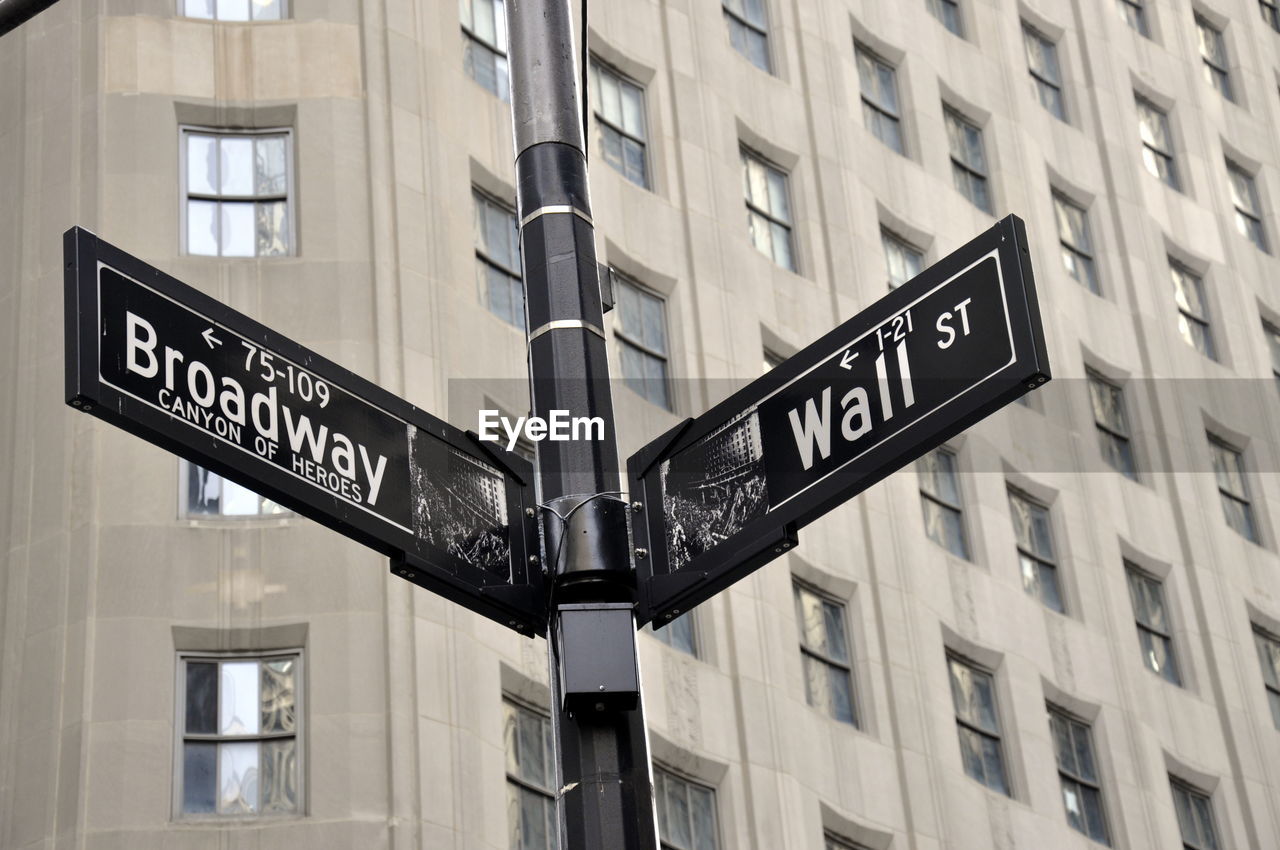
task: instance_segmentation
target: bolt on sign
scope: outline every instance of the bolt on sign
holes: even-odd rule
[[[688,420],[634,455],[627,463],[632,495],[642,508],[635,524],[636,545],[647,553],[638,563],[641,598],[638,619],[661,625],[796,545],[797,530],[1016,398],[1048,381],[1050,376],[1023,221],[1012,215],[696,419]]]
[[[75,227],[64,236],[66,263],[66,382],[68,403],[195,462],[392,557],[393,572],[528,635],[546,631],[541,570],[529,559],[537,550],[536,529],[523,519],[534,503],[530,463],[478,440],[86,232]]]

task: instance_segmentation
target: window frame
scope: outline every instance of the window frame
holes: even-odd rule
[[[919,458],[916,463],[926,536],[953,556],[969,561],[973,560],[963,502],[963,497],[958,476],[958,453],[953,449],[943,445],[932,450]],[[943,495],[926,488],[927,477],[921,472],[921,464],[932,455],[949,458],[950,462],[950,474],[953,480],[957,498],[955,503],[948,502]],[[956,552],[945,542],[933,536],[930,530],[925,502],[936,505],[942,510],[955,515],[960,534],[959,539],[961,552]]]
[[[1182,192],[1182,185],[1175,154],[1172,127],[1168,113],[1149,98],[1135,91],[1135,100],[1138,116],[1139,134],[1142,147],[1144,168],[1147,172],[1173,190]],[[1152,132],[1153,139],[1148,141],[1145,131],[1149,132],[1149,121],[1153,117],[1168,149],[1160,147]],[[1160,164],[1164,166],[1162,174]],[[1144,122],[1144,115],[1148,120]]]
[[[960,742],[962,767],[966,775],[990,790],[1013,798],[1012,778],[1004,743],[1005,734],[1002,723],[996,676],[994,671],[949,648],[945,654],[950,691],[953,698],[953,714],[956,722],[958,738]],[[969,670],[971,675],[984,677],[990,682],[989,689],[991,696],[991,712],[995,730],[984,729],[975,721],[961,717],[961,707],[956,701],[958,691],[952,665],[958,665]],[[970,771],[968,762],[964,758],[963,734],[967,731],[986,741],[993,741],[999,758],[999,780],[1003,788],[992,785],[986,779],[986,765],[984,760],[983,777],[974,776]]]
[[[482,245],[477,241],[473,248],[474,257],[479,262],[505,275],[508,279],[508,284],[514,288],[507,293],[510,300],[515,288],[520,290],[520,309],[516,312],[513,307],[512,315],[520,317],[518,323],[499,313],[491,302],[487,276],[484,288],[479,294],[481,302],[489,314],[520,331],[525,332],[526,317],[524,300],[525,294],[523,276],[519,221],[514,207],[473,183],[471,189],[473,204],[473,223],[477,204],[483,204],[498,210],[510,218],[510,222],[514,225],[516,260],[521,263],[521,267],[513,269],[498,259],[492,257],[482,250]]]
[[[1264,690],[1275,728],[1280,731],[1280,637],[1253,621],[1251,627],[1263,677]],[[1275,644],[1276,662],[1273,667],[1263,656],[1267,651],[1265,644]],[[1267,672],[1269,668],[1274,682],[1268,680]]]
[[[902,123],[900,90],[897,79],[897,67],[863,43],[854,39],[855,63],[858,73],[860,98],[863,108],[863,126],[884,145],[900,155],[906,156],[906,146]],[[894,103],[893,109],[878,100],[879,91],[868,92],[868,81],[863,75],[863,58],[872,65],[872,71],[878,78],[881,71],[888,71]],[[893,142],[885,138],[879,129],[885,120],[892,129]],[[879,120],[869,121],[873,114]]]
[[[1096,370],[1086,367],[1086,373],[1089,383],[1091,406],[1103,451],[1103,459],[1114,469],[1133,481],[1138,481],[1137,463],[1123,387]],[[1095,387],[1101,387],[1112,396],[1112,402],[1120,420],[1119,423],[1104,422],[1099,417]],[[1118,455],[1125,460],[1122,466],[1111,461]],[[1115,446],[1117,450],[1114,454],[1106,450],[1107,445]]]
[[[773,231],[770,226],[770,254],[765,254],[752,237],[751,242],[758,252],[770,258],[773,264],[799,275],[799,261],[796,253],[797,245],[794,229],[795,225],[790,220],[781,218],[771,210],[766,210],[750,197],[750,161],[754,161],[765,169],[767,179],[770,172],[780,175],[783,181],[784,195],[789,217],[794,209],[794,200],[792,196],[790,174],[763,155],[743,144],[739,144],[740,158],[743,167],[744,187],[744,200],[748,213],[748,234],[750,239],[753,229],[752,215],[758,215],[771,225],[781,226],[787,234],[787,254],[791,265],[780,263],[774,248]]]
[[[1039,29],[1024,19],[1022,23],[1023,43],[1028,67],[1039,102],[1050,114],[1064,123],[1068,122],[1063,76],[1058,54],[1058,42],[1052,40]],[[1039,50],[1051,67],[1045,71],[1038,70],[1032,61],[1030,41],[1039,42]],[[1048,98],[1054,105],[1046,102],[1046,90],[1052,94]],[[1049,70],[1055,75],[1056,80],[1046,75]]]
[[[506,29],[504,25],[507,13],[505,0],[489,0],[495,7],[494,21],[495,37],[501,44],[491,44],[474,31],[475,7],[475,0],[463,0],[471,16],[471,21],[463,22],[459,17],[459,22],[463,38],[463,64],[465,75],[504,103],[509,103],[511,99],[509,46],[506,42]],[[468,52],[472,43],[498,59],[505,65],[506,71],[505,75],[499,74],[495,68],[495,82],[498,90],[491,89],[468,69]],[[501,6],[501,12],[497,11]]]
[[[659,642],[676,651],[681,652],[695,659],[702,659],[700,636],[694,611],[685,611],[659,628],[654,628],[654,623],[649,626],[650,631]],[[677,624],[686,624],[688,631],[688,644],[677,643],[675,639]]]
[[[647,115],[647,88],[593,53],[590,58],[592,77],[592,110],[598,126],[597,137],[602,160],[632,183],[652,192],[653,185],[648,138],[649,132],[649,121]],[[606,74],[614,78],[621,91],[627,88],[633,89],[639,94],[639,115],[644,135],[638,136],[622,127],[604,115],[604,106],[601,95],[602,88],[601,77]],[[625,171],[626,159],[624,153],[622,169],[610,161],[605,153],[604,136],[605,128],[621,136],[620,144],[625,144],[625,140],[629,140],[640,146],[642,174],[639,182]]]
[[[1068,609],[1062,578],[1053,525],[1053,513],[1050,506],[1009,484],[1007,490],[1010,506],[1010,517],[1014,529],[1015,549],[1019,556],[1019,572],[1025,593],[1041,602],[1044,607],[1063,615],[1067,615]],[[1033,551],[1035,545],[1034,536],[1026,544],[1018,538],[1018,524],[1014,518],[1014,500],[1022,501],[1033,511],[1042,511],[1049,537],[1048,542],[1051,551],[1047,555]],[[1024,558],[1029,560],[1036,566],[1035,593],[1028,585],[1028,577],[1024,568]],[[1044,578],[1046,574],[1052,577],[1053,592],[1060,607],[1054,607],[1043,590],[1045,583]],[[1033,518],[1029,528],[1034,526]]]
[[[1050,737],[1054,744],[1056,765],[1059,778],[1064,807],[1067,802],[1067,782],[1092,791],[1096,794],[1102,836],[1098,837],[1091,831],[1088,816],[1083,812],[1084,818],[1080,827],[1072,823],[1069,809],[1067,809],[1067,824],[1093,841],[1107,846],[1111,844],[1106,801],[1102,788],[1097,749],[1094,745],[1092,724],[1086,722],[1066,709],[1049,702],[1046,706],[1050,724]],[[1071,747],[1070,755],[1077,762],[1080,753],[1078,733],[1083,737],[1088,757],[1093,766],[1095,776],[1092,780],[1065,765],[1063,760],[1064,754],[1059,751],[1057,735],[1054,730],[1054,720],[1064,724]],[[1079,798],[1086,799],[1085,795],[1077,791]]]
[[[838,723],[846,723],[857,729],[863,728],[857,683],[853,668],[854,658],[848,609],[846,604],[817,588],[792,576],[793,602],[797,609],[798,642],[801,658],[801,673],[805,683],[806,704]],[[802,594],[808,594],[813,597],[823,606],[824,618],[823,627],[825,640],[831,644],[831,635],[826,626],[828,606],[835,609],[835,614],[842,625],[847,661],[842,661],[807,643],[799,611]],[[828,676],[834,671],[842,673],[848,684],[850,716],[847,720],[834,714],[834,704],[820,705],[814,702],[810,692],[807,657],[822,665]]]
[[[1189,347],[1211,360],[1218,361],[1217,349],[1213,325],[1202,276],[1186,265],[1169,256],[1168,260],[1175,297],[1175,307],[1179,316],[1178,329],[1179,335]],[[1204,311],[1203,315],[1195,314],[1189,302],[1184,308],[1183,299],[1178,298],[1181,293],[1178,284],[1180,278],[1185,284],[1189,283]],[[1201,334],[1192,333],[1192,328],[1198,329]],[[1198,340],[1203,340],[1204,346],[1197,344]]]
[[[1118,9],[1122,17],[1129,26],[1145,38],[1152,39],[1145,0],[1117,0]]]
[[[1270,253],[1269,242],[1263,221],[1260,195],[1257,185],[1257,177],[1228,156],[1225,161],[1228,178],[1228,185],[1235,214],[1236,231],[1264,253]],[[1242,207],[1236,189],[1235,177],[1242,178],[1246,191],[1249,207]]]
[[[952,168],[953,184],[958,192],[978,209],[989,214],[993,213],[993,203],[988,159],[983,128],[961,112],[944,101],[943,105],[944,119],[944,128],[947,132],[949,153]],[[969,163],[969,144],[965,145],[966,150],[959,154],[951,141],[952,136],[949,125],[953,123],[957,126],[958,132],[965,134],[969,131],[976,135],[982,163],[978,164]],[[981,186],[982,203],[975,197],[974,186]]]
[[[926,5],[928,12],[943,25],[952,34],[962,39],[966,38],[963,17],[958,0],[926,0]]]
[[[701,845],[696,836],[688,847],[682,847],[663,834],[661,827],[666,811],[665,783],[672,782],[678,783],[684,790],[686,810],[689,814],[688,826],[690,835],[693,836],[693,820],[690,790],[696,788],[708,793],[710,797],[714,832],[712,839],[713,847],[718,849],[723,845],[717,795],[717,790],[713,785],[694,779],[655,762],[652,766],[654,783],[655,811],[657,818],[658,837],[660,850],[690,850]]]
[[[763,19],[760,23],[747,20],[746,0],[737,0],[742,10],[732,9],[729,4],[735,0],[721,0],[723,14],[726,19],[727,29],[733,49],[753,66],[771,75],[774,73],[774,59],[771,46],[768,3],[764,0],[759,0]],[[763,65],[757,62],[754,57],[733,43],[734,24],[760,37],[764,44]]]
[[[178,12],[178,17],[193,20],[233,23],[258,23],[282,21],[289,20],[291,16],[290,0],[278,0],[280,11],[279,18],[254,18],[253,13],[255,4],[250,0],[246,3],[249,9],[249,17],[244,19],[232,18],[218,18],[218,0],[210,0],[213,7],[213,14],[209,17],[187,14],[187,0],[177,0]]]
[[[824,843],[824,850],[870,850],[865,845],[845,838],[827,828],[823,833]]]
[[[1051,192],[1064,269],[1066,273],[1092,293],[1101,296],[1100,278],[1096,262],[1088,210],[1083,204],[1078,203],[1060,190],[1055,189]],[[1080,229],[1085,245],[1076,245],[1073,240],[1075,234],[1069,235],[1063,232],[1064,218],[1068,223],[1068,230],[1072,230],[1069,223],[1073,214],[1078,214],[1081,225]],[[1084,280],[1069,266],[1067,260],[1069,255],[1073,262],[1084,269]]]
[[[641,299],[647,298],[658,303],[662,320],[663,337],[669,348],[671,343],[670,324],[668,318],[667,299],[663,295],[648,287],[632,276],[613,268],[612,272],[615,300],[613,328],[615,340],[619,346],[618,369],[625,385],[642,398],[663,410],[674,411],[675,405],[672,391],[671,368],[671,355],[669,351],[664,352],[634,338],[625,328],[622,319],[623,312],[620,293],[624,287],[634,290]],[[662,368],[662,391],[665,403],[654,400],[647,392],[641,392],[632,384],[632,380],[639,380],[647,383],[650,379],[642,375],[634,379],[623,372],[621,346],[629,346],[643,356],[659,362]]]
[[[1260,11],[1265,22],[1269,24],[1275,31],[1280,32],[1280,3],[1275,0],[1259,0]]]
[[[1261,546],[1261,533],[1249,489],[1244,455],[1244,451],[1236,448],[1231,442],[1209,431],[1206,435],[1210,444],[1211,458],[1215,476],[1215,481],[1223,507],[1226,524],[1251,543]],[[1233,463],[1233,471],[1240,481],[1242,492],[1236,493],[1224,487],[1216,461],[1221,455],[1218,450],[1229,455]],[[1247,519],[1248,533],[1236,526],[1231,520],[1231,515],[1226,508],[1228,501],[1241,508],[1243,516]]]
[[[1197,31],[1198,51],[1201,57],[1207,81],[1226,101],[1235,102],[1234,90],[1231,82],[1229,59],[1226,48],[1224,31],[1201,14],[1195,12],[1194,19]],[[1206,38],[1210,44],[1206,45]],[[1213,55],[1216,51],[1219,55]]]
[[[1173,634],[1173,618],[1165,588],[1165,580],[1156,576],[1130,560],[1126,558],[1123,562],[1126,583],[1131,603],[1131,607],[1138,635],[1144,669],[1178,687],[1185,687],[1181,663]],[[1135,587],[1135,583],[1140,583],[1148,596],[1157,597],[1168,631],[1163,631],[1149,619],[1145,603],[1140,607],[1138,594]],[[1164,648],[1165,664],[1162,669],[1155,666],[1146,642],[1151,639],[1158,640]]]
[[[174,744],[171,821],[185,823],[253,823],[301,818],[309,814],[307,774],[308,770],[306,737],[307,733],[307,673],[305,647],[294,646],[286,648],[254,651],[226,651],[178,650],[175,654]],[[219,735],[215,733],[188,733],[186,729],[187,687],[186,669],[189,661],[219,664],[218,692],[221,693],[220,667],[223,662],[256,661],[260,667],[265,661],[291,657],[294,661],[294,731],[286,733],[261,733],[250,735]],[[220,814],[216,811],[221,790],[221,758],[215,755],[215,811],[188,813],[183,810],[185,799],[185,745],[188,740],[212,743],[259,742],[291,739],[295,741],[296,773],[296,806],[293,811]]]
[[[1221,850],[1222,845],[1216,824],[1212,794],[1203,791],[1185,780],[1170,774],[1169,779],[1176,817],[1184,850]],[[1209,830],[1208,843],[1202,843],[1203,836],[1199,834],[1191,838],[1186,835],[1178,797],[1181,792],[1187,799],[1187,812],[1193,812],[1192,802],[1198,800],[1203,801],[1205,811],[1208,815],[1207,826]]]
[[[1269,348],[1272,372],[1277,384],[1277,388],[1280,389],[1280,325],[1263,317],[1262,322],[1264,337]]]
[[[179,222],[180,254],[185,257],[203,257],[223,261],[264,261],[299,256],[298,246],[295,171],[295,130],[289,126],[274,126],[259,128],[216,127],[184,123],[178,125],[180,208]],[[285,159],[285,193],[274,193],[242,195],[225,195],[218,193],[193,192],[189,184],[189,137],[193,135],[212,137],[219,141],[225,138],[251,138],[283,135]],[[286,234],[288,241],[284,254],[257,255],[256,220],[254,239],[255,251],[253,255],[223,255],[221,205],[225,203],[252,204],[256,217],[257,203],[284,202],[287,222]],[[197,254],[191,252],[189,235],[189,205],[192,200],[216,203],[219,213],[217,220],[217,254]]]
[[[880,230],[882,248],[884,253],[888,278],[888,286],[890,291],[903,285],[924,271],[926,252],[920,249],[913,243],[887,227],[882,226]],[[913,274],[905,278],[899,283],[894,282],[893,266],[890,250],[891,246],[905,256],[909,253],[915,255],[919,264],[919,269]],[[909,264],[904,262],[904,268]]]
[[[555,746],[552,720],[549,711],[519,699],[504,691],[502,695],[504,752],[504,787],[510,795],[510,787],[514,785],[518,792],[527,792],[550,802],[550,815],[548,822],[553,829],[548,836],[547,850],[556,850],[559,846],[559,823],[557,813],[555,779]],[[520,735],[519,715],[523,714],[535,718],[546,726],[543,730],[544,760],[549,767],[551,786],[538,785],[537,781],[511,772],[510,768],[511,756],[506,750],[506,727],[508,706],[515,711],[517,717],[516,736]],[[512,829],[510,803],[508,798],[508,835]],[[515,745],[519,751],[519,740]]]

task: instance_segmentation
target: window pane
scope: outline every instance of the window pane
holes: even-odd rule
[[[681,615],[662,628],[653,632],[664,644],[697,657],[697,649],[695,631],[692,614],[686,613]]]
[[[283,194],[287,190],[285,136],[265,136],[254,139],[254,149],[255,165],[254,169],[255,193],[260,195]]]
[[[958,557],[968,559],[969,557],[961,513],[923,496],[921,500],[926,533],[928,537]]]
[[[796,612],[802,645],[822,653],[826,653],[826,632],[822,600],[815,594],[798,586],[793,584],[796,606]]]
[[[515,846],[521,850],[544,850],[551,847],[548,834],[547,798],[528,789],[518,788],[519,808],[519,843]]]
[[[261,695],[262,715],[262,731],[266,733],[296,731],[295,705],[295,684],[294,677],[295,659],[291,658],[267,660],[262,665]]]
[[[254,190],[254,138],[246,136],[224,136],[219,139],[220,159],[220,193],[224,195],[247,196],[252,195]]]
[[[282,17],[282,0],[252,0],[252,16],[253,20],[280,20]]]
[[[255,661],[245,662],[224,662],[221,666],[218,735],[256,734],[259,730],[260,705],[259,700],[259,664]]]
[[[183,15],[187,17],[210,19],[214,16],[214,0],[184,0],[183,11]]]
[[[183,772],[183,813],[213,813],[215,808],[216,767],[217,747],[216,743],[194,742],[186,742],[183,746],[184,761]]]
[[[641,292],[640,302],[642,306],[643,326],[643,333],[642,340],[645,345],[657,352],[666,353],[666,341],[663,311],[663,300]]]
[[[217,0],[217,19],[227,21],[249,21],[249,0]]]
[[[713,791],[690,784],[691,811],[694,842],[692,847],[696,850],[717,850],[717,833],[714,796]]]
[[[288,253],[289,234],[288,205],[284,200],[274,202],[261,202],[256,205],[256,256],[282,256]]]
[[[217,215],[218,204],[212,201],[196,200],[187,200],[187,252],[193,255],[214,256],[218,255]]]
[[[211,136],[187,133],[187,187],[189,193],[202,194],[215,194],[217,190],[217,139]]]
[[[265,813],[297,811],[297,743],[294,737],[276,740],[262,741],[262,797],[261,810]]]
[[[671,830],[662,836],[682,848],[691,847],[692,843],[692,835],[686,783],[669,777],[666,783],[666,801],[668,813],[667,822]]]
[[[221,256],[253,257],[255,253],[256,239],[255,204],[251,202],[239,203],[223,202],[219,204],[221,217]]]
[[[196,734],[215,734],[217,722],[217,662],[186,662],[185,732]]]
[[[223,743],[218,745],[220,773],[219,813],[226,814],[253,813],[259,810],[258,788],[259,776],[258,762],[260,745],[256,742]]]

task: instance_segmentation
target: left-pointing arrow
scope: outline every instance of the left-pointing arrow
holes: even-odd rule
[[[216,345],[220,345],[222,344],[221,340],[213,336],[213,328],[211,327],[205,330],[201,335],[212,350]]]

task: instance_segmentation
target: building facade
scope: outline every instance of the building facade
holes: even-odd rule
[[[1270,0],[731,0],[714,3],[608,1],[590,7],[591,185],[599,255],[618,271],[618,306],[609,316],[622,456],[705,408],[1011,212],[1026,219],[1055,380],[802,531],[799,548],[661,631],[638,638],[664,847],[925,850],[1280,847],[1280,301],[1276,199],[1280,194],[1280,12]],[[432,412],[473,430],[479,409],[528,407],[502,0],[111,0],[64,0],[0,41],[0,848],[495,848],[547,846],[555,779],[548,760],[545,643],[520,637],[390,575],[384,558],[63,404],[61,233],[76,224]]]

